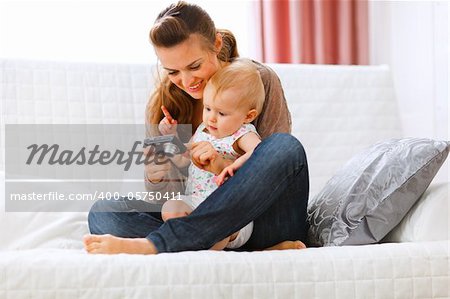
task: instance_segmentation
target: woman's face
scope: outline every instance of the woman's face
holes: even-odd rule
[[[200,36],[196,34],[192,34],[187,40],[179,44],[169,48],[159,47],[155,48],[156,53],[171,82],[181,89],[188,93],[192,97],[196,99],[202,99],[205,86],[208,81],[220,67],[219,61],[215,53],[206,48]],[[221,40],[216,42],[216,48],[220,49],[221,45]]]

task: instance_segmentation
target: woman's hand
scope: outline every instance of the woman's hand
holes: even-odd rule
[[[146,147],[148,148],[144,148],[144,154],[147,158],[146,159],[151,162],[145,165],[145,174],[147,181],[151,182],[152,183],[158,183],[162,181],[163,181],[167,174],[171,169],[172,165],[168,159],[166,159],[167,161],[160,163],[155,163],[158,159],[159,158],[155,157],[154,153],[150,151],[150,147]]]
[[[172,117],[170,113],[165,106],[161,106],[162,111],[165,116],[160,122],[158,126],[159,132],[163,135],[176,135],[177,133],[177,121]]]
[[[220,173],[221,169],[217,170],[216,159],[221,158],[219,154],[214,148],[210,142],[204,141],[194,143],[190,145],[190,154],[192,162],[195,165],[199,168],[213,173]]]

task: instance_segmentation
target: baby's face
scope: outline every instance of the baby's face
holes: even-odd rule
[[[203,105],[204,105],[203,114],[203,121],[210,134],[217,138],[222,138],[231,135],[239,129],[243,124],[248,122],[247,115],[249,111],[246,106],[240,103],[240,94],[238,90],[232,89],[225,90],[217,94],[213,88],[206,88],[204,92]]]

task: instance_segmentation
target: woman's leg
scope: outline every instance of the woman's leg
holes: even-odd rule
[[[163,204],[161,213],[164,223],[170,219],[181,217],[185,217],[192,213],[193,209],[189,205],[184,202],[178,201],[168,201]],[[228,244],[232,240],[237,237],[237,232],[232,235],[220,241],[210,248],[210,250],[217,250],[219,251],[224,249]]]
[[[278,194],[281,193],[269,208],[254,220],[254,230],[248,242],[242,248],[242,250],[258,250],[266,248],[287,240],[299,240],[305,242],[307,237],[307,233],[309,226],[307,222],[307,208],[309,193],[309,175],[306,155],[303,148],[299,142],[301,149],[296,150],[298,155],[290,149],[286,155],[285,159],[289,159],[283,163],[298,163],[297,171],[288,179],[286,176],[286,185],[280,181],[283,176],[283,171],[280,172],[280,180],[268,183],[272,187],[278,186],[282,190],[273,190],[272,193]],[[286,141],[286,145],[292,142]],[[267,192],[271,192],[270,187]]]
[[[274,134],[259,144],[250,158],[237,173],[213,193],[187,217],[171,219],[147,236],[159,252],[168,252],[205,249],[210,248],[216,243],[242,228],[251,221],[254,221],[254,228],[251,239],[243,246],[242,250],[261,250],[286,240],[305,240],[308,227],[306,219],[309,188],[308,166],[304,150],[300,142],[294,137],[288,134]]]
[[[151,212],[159,209],[155,205],[142,201],[131,199],[127,197],[123,197],[117,200],[112,199],[108,200],[99,200],[95,202],[90,211],[88,217],[89,228],[91,233],[97,235],[108,234],[119,237],[130,238],[144,238],[151,232],[159,228],[163,223],[160,212]]]

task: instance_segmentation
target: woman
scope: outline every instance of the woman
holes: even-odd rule
[[[261,64],[255,62],[262,79],[266,95],[262,113],[253,123],[263,140],[242,168],[223,185],[214,192],[189,216],[170,220],[163,224],[160,213],[144,212],[149,210],[146,202],[124,199],[117,201],[97,201],[89,212],[89,225],[92,235],[86,236],[84,241],[86,249],[92,253],[141,253],[145,254],[206,249],[253,221],[254,225],[252,236],[241,250],[262,250],[286,240],[305,240],[307,231],[306,213],[309,188],[308,168],[305,152],[300,142],[289,134],[291,126],[290,116],[279,79],[272,70]],[[219,69],[232,62],[238,55],[234,36],[228,31],[218,31],[208,14],[198,6],[180,1],[171,5],[160,13],[150,32],[150,38],[160,62],[166,73],[150,100],[147,108],[146,121],[153,127],[159,126],[159,131],[175,130],[177,124],[192,124],[192,131],[196,130],[202,120],[203,105],[202,100],[204,88],[210,77]],[[171,162],[160,165],[150,164],[146,166],[146,185],[149,190],[168,191],[184,190],[184,171],[176,168]],[[210,143],[197,144],[191,152],[193,163],[206,170],[219,156]],[[162,111],[161,106],[167,107],[167,111]],[[151,129],[149,134],[156,134]]]

